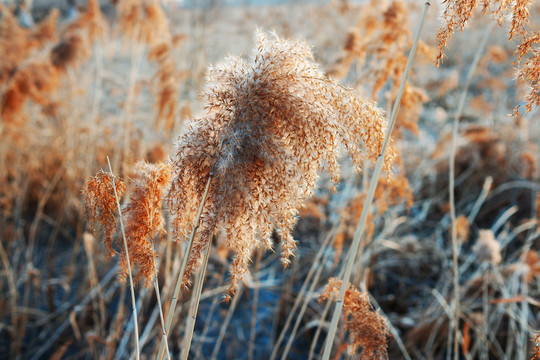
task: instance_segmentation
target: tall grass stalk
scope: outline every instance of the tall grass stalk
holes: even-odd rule
[[[187,246],[187,250],[184,255],[179,274],[175,287],[165,325],[165,340],[169,333],[177,304],[178,298],[181,288],[186,267],[192,248],[194,239],[197,231],[204,206],[205,204],[214,172],[210,172],[202,199],[191,235]],[[166,344],[162,338],[157,357],[158,360],[162,360]]]
[[[115,180],[110,161],[109,157],[107,157],[107,160],[112,181],[117,205],[119,213],[119,221],[124,245],[128,271],[133,312],[134,337],[135,343],[136,359],[140,360],[139,333],[138,327],[137,310],[136,302],[135,297],[133,279],[131,269],[128,246],[122,219],[120,202],[116,188]]]
[[[296,311],[300,305],[300,303],[304,297],[308,286],[317,269],[324,268],[320,265],[325,263],[325,259],[321,262],[324,253],[328,254],[328,246],[335,236],[340,222],[336,222],[333,228],[325,239],[315,257],[304,282],[297,295],[292,308],[289,312],[287,319],[281,330],[279,337],[270,356],[270,360],[274,360],[276,357],[287,332],[292,322],[293,318],[297,313]]]
[[[248,353],[248,360],[253,360],[254,351],[255,343],[256,330],[257,320],[258,304],[259,300],[259,287],[255,286],[253,290],[252,310],[251,319],[251,324],[250,339]],[[254,276],[254,284],[258,281],[260,266],[262,255],[261,249],[258,249],[256,253],[256,257],[253,278]]]
[[[270,360],[274,360],[285,337],[295,315],[296,315],[299,320],[303,315],[297,315],[297,311],[303,298],[305,300],[304,304],[309,303],[309,298],[305,294],[314,274],[317,273],[316,278],[313,282],[312,287],[317,284],[318,276],[324,267],[320,264],[325,264],[326,260],[330,253],[328,249],[329,244],[335,237],[338,228],[341,222],[339,221],[334,224],[333,228],[327,236],[316,255],[311,267],[301,288],[290,311],[285,323],[282,328],[280,335],[277,341],[274,345]],[[286,356],[288,349],[283,352],[282,358]],[[301,312],[302,314],[305,310],[303,306]],[[310,289],[309,294],[312,294],[312,289]],[[289,337],[290,338],[294,337],[292,333]],[[287,348],[291,347],[287,343]],[[322,260],[324,254],[324,259]]]
[[[165,343],[165,350],[167,355],[167,359],[171,360],[169,349],[166,330],[162,306],[161,302],[161,298],[160,294],[158,281],[156,276],[154,280],[154,285],[157,301],[157,302],[159,309],[160,320],[162,328],[162,339]]]
[[[325,251],[323,259],[321,263],[314,263],[316,270],[311,285],[306,294],[302,294],[302,297],[299,296],[300,299],[304,299],[302,306],[298,314],[297,314],[295,323],[292,330],[285,347],[284,351],[282,355],[281,360],[287,359],[287,356],[292,347],[295,338],[297,333],[305,314],[311,299],[315,297],[314,294],[321,275],[325,267],[321,265],[327,263],[328,259],[331,254],[329,251]],[[328,236],[328,239],[333,239],[335,235],[335,232],[333,236]],[[328,245],[326,243],[324,247],[326,249]]]
[[[452,308],[453,312],[452,327],[454,331],[453,334],[453,360],[459,360],[459,318],[460,306],[459,283],[459,266],[458,262],[459,250],[457,235],[457,229],[455,203],[455,159],[457,148],[457,144],[459,125],[459,120],[463,111],[469,88],[473,74],[479,62],[481,55],[486,44],[494,22],[490,22],[486,29],[484,36],[470,67],[459,100],[457,109],[455,113],[453,121],[452,140],[450,152],[449,167],[449,197],[451,224],[452,259],[453,275],[453,279],[454,295]]]
[[[333,343],[335,338],[340,317],[342,312],[345,293],[349,284],[349,281],[355,261],[356,255],[360,247],[360,242],[364,233],[366,221],[383,165],[385,152],[389,145],[391,134],[396,122],[396,117],[404,90],[413,61],[421,32],[425,23],[426,15],[430,5],[429,1],[425,3],[421,18],[407,62],[399,90],[394,105],[389,122],[383,145],[377,160],[371,180],[359,223],[355,233],[353,243],[349,251],[342,282],[326,340],[322,360],[328,360],[330,357]]]
[[[213,350],[210,360],[217,360],[221,346],[225,337],[226,332],[230,324],[232,316],[242,296],[243,288],[242,286],[235,295],[230,305],[226,316],[221,326],[220,331]]]
[[[199,271],[198,278],[196,282],[194,291],[192,295],[192,299],[189,314],[187,321],[182,349],[182,353],[181,360],[187,360],[189,355],[197,313],[198,311],[199,303],[203,285],[207,267],[213,235],[211,234],[206,246],[203,262]]]

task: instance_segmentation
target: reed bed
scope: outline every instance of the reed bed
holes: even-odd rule
[[[0,353],[11,359],[154,358],[225,359],[352,359],[538,359],[540,316],[540,178],[538,110],[540,5],[532,1],[442,2],[391,1],[226,5],[206,1],[190,7],[157,0],[78,3],[78,17],[65,20],[66,8],[43,7],[34,0],[35,27],[21,27],[10,2],[0,7],[0,57],[0,266]],[[406,71],[419,18],[425,7],[426,22]],[[394,108],[396,123],[387,129]]]

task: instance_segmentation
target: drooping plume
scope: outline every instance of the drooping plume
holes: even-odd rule
[[[361,99],[350,89],[345,88],[326,78],[313,58],[310,47],[305,43],[285,40],[273,35],[258,33],[255,53],[247,62],[235,56],[209,69],[207,77],[209,86],[205,93],[206,107],[203,115],[191,121],[177,144],[177,155],[172,169],[175,173],[168,199],[174,227],[179,235],[184,235],[192,228],[210,172],[213,177],[187,268],[187,276],[195,269],[208,239],[219,231],[226,246],[235,256],[231,271],[231,294],[246,270],[253,250],[258,247],[271,248],[271,232],[276,229],[281,239],[282,262],[287,266],[296,246],[291,234],[298,209],[315,189],[318,172],[325,163],[335,183],[339,181],[338,157],[343,148],[350,154],[358,170],[366,157],[374,161],[380,153],[385,134],[386,122],[381,112],[372,102]],[[396,153],[390,148],[385,165],[388,170]]]

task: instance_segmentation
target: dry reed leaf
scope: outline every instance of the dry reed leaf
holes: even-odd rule
[[[462,353],[467,356],[469,352],[470,344],[471,340],[470,335],[470,326],[468,322],[465,322],[463,326],[462,335],[462,339],[461,343]]]
[[[313,194],[321,162],[326,161],[334,182],[339,181],[338,155],[342,146],[349,152],[358,170],[366,157],[374,162],[381,150],[386,123],[379,109],[371,102],[358,98],[354,92],[326,79],[312,58],[311,51],[306,43],[288,41],[277,37],[259,33],[255,55],[247,63],[239,58],[231,58],[211,68],[208,73],[209,89],[205,92],[206,112],[191,122],[177,144],[178,150],[174,165],[175,174],[168,200],[174,227],[179,237],[191,229],[210,173],[213,177],[207,201],[202,214],[199,231],[195,240],[187,269],[187,275],[196,269],[206,243],[211,235],[222,229],[226,235],[228,247],[235,255],[231,271],[231,294],[247,269],[253,250],[258,247],[270,248],[272,230],[275,226],[281,239],[282,263],[288,264],[296,246],[291,234],[298,208]],[[392,147],[386,157],[385,166],[387,171],[395,156],[395,151]]]
[[[526,297],[522,295],[518,295],[510,298],[504,298],[494,299],[489,301],[490,304],[499,304],[518,303],[526,300]]]

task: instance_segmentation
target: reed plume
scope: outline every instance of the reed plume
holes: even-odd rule
[[[147,44],[149,48],[147,60],[156,62],[156,70],[153,77],[154,86],[157,94],[155,101],[157,115],[154,121],[157,129],[163,122],[165,130],[171,130],[174,125],[175,116],[177,109],[180,73],[177,67],[173,50],[173,40],[169,26],[169,21],[158,0],[153,0],[149,3],[139,0],[121,1],[117,6],[119,14],[119,27],[125,35],[130,36],[139,42]]]
[[[369,300],[369,296],[365,293],[359,291],[350,283],[345,293],[343,312],[345,319],[345,328],[349,333],[353,352],[356,352],[358,348],[362,348],[362,359],[387,359],[387,337],[389,334],[387,327],[385,318],[375,311]],[[322,293],[319,298],[319,301],[323,301],[329,298],[337,297],[342,281],[335,278],[330,278]]]
[[[518,78],[526,82],[529,87],[529,92],[525,98],[525,108],[527,112],[540,105],[540,53],[537,48],[540,40],[540,32],[531,30],[529,26],[530,20],[529,8],[532,4],[532,0],[517,0],[512,2],[505,0],[484,0],[482,4],[482,13],[491,11],[500,27],[507,21],[509,41],[516,38],[519,44],[516,50],[518,57],[515,63],[518,69]],[[461,1],[451,0],[445,2],[446,6],[443,15],[443,25],[436,36],[439,52],[435,62],[440,65],[444,57],[443,51],[454,32],[458,30],[462,32],[474,15],[479,3],[472,0]],[[518,114],[518,106],[515,107],[514,115]]]
[[[339,59],[330,67],[328,72],[330,76],[338,80],[344,80],[348,74],[355,60],[362,68],[357,85],[370,88],[372,97],[376,99],[378,95],[381,102],[392,101],[396,98],[408,57],[408,53],[413,41],[409,23],[409,7],[401,0],[395,0],[381,8],[380,2],[374,0],[366,4],[358,22],[356,26],[350,30]],[[418,131],[417,122],[424,104],[429,98],[424,90],[408,83],[405,86],[401,106],[402,110],[396,124],[396,137],[400,137],[403,129],[408,129],[417,135]],[[422,42],[418,50],[429,51],[429,47]]]
[[[50,13],[31,30],[21,27],[16,19],[8,8],[4,5],[0,3],[0,50],[2,54],[2,58],[0,62],[0,85],[4,84],[10,77],[23,60],[30,56],[36,50],[42,48],[47,44],[57,40],[56,26],[59,15],[59,11],[56,9],[51,10]]]
[[[123,181],[118,177],[101,170],[93,177],[87,179],[83,193],[83,200],[85,208],[85,212],[87,220],[91,227],[92,232],[95,233],[98,226],[102,228],[104,235],[104,241],[108,248],[110,257],[117,253],[113,248],[113,234],[116,228],[117,222],[116,218],[117,206],[115,194],[115,190],[120,198],[125,193],[126,187]]]
[[[1,113],[4,120],[10,123],[19,123],[21,118],[18,114],[29,99],[40,105],[46,105],[50,103],[49,96],[56,91],[60,83],[59,72],[57,68],[48,62],[40,61],[32,61],[18,68],[11,77],[3,94]]]
[[[51,97],[58,89],[61,83],[61,75],[71,66],[79,66],[91,56],[91,44],[99,37],[103,36],[107,27],[103,16],[100,11],[97,0],[90,0],[86,11],[63,31],[58,42],[48,53],[47,58],[37,57],[25,64],[20,64],[25,56],[29,55],[29,49],[35,48],[56,39],[56,22],[58,15],[58,11],[53,11],[37,28],[33,33],[27,34],[28,30],[20,28],[11,15],[7,15],[1,28],[0,37],[0,48],[11,54],[0,66],[0,84],[5,81],[1,111],[2,117],[8,122],[14,123],[21,119],[20,113],[27,101],[31,100],[45,107],[52,104]],[[9,38],[10,34],[18,41],[15,42]]]
[[[199,230],[193,244],[185,279],[197,267],[206,244],[211,235],[221,232],[226,246],[235,256],[231,271],[230,296],[247,269],[253,249],[260,247],[267,249],[272,248],[271,234],[275,227],[281,240],[282,263],[286,267],[297,246],[291,234],[297,210],[315,189],[318,171],[325,163],[335,183],[339,181],[338,157],[343,148],[350,154],[358,172],[365,158],[376,160],[385,137],[386,122],[381,112],[372,102],[361,99],[351,90],[343,87],[326,78],[313,59],[310,47],[306,43],[290,41],[258,31],[256,51],[247,62],[235,56],[209,69],[207,76],[208,88],[205,92],[206,107],[203,115],[191,121],[177,143],[177,155],[173,165],[175,175],[168,197],[169,208],[173,218],[173,224],[178,236],[184,235],[192,227],[209,175],[213,175],[208,197],[202,212]],[[387,154],[385,167],[388,171],[396,152],[392,149]]]
[[[83,31],[88,37],[90,43],[92,43],[96,40],[104,37],[108,29],[107,23],[104,16],[99,7],[99,0],[89,0],[86,9],[75,21],[68,25],[63,34],[73,33],[77,31]]]
[[[157,255],[151,240],[155,234],[165,234],[164,221],[162,213],[162,204],[165,191],[171,179],[171,171],[169,163],[151,164],[144,162],[138,162],[131,176],[133,189],[128,202],[123,209],[124,223],[130,261],[139,268],[134,280],[143,280],[146,287],[151,286],[155,278],[157,271],[156,263]],[[126,257],[120,257],[120,275],[123,280],[128,274]]]

